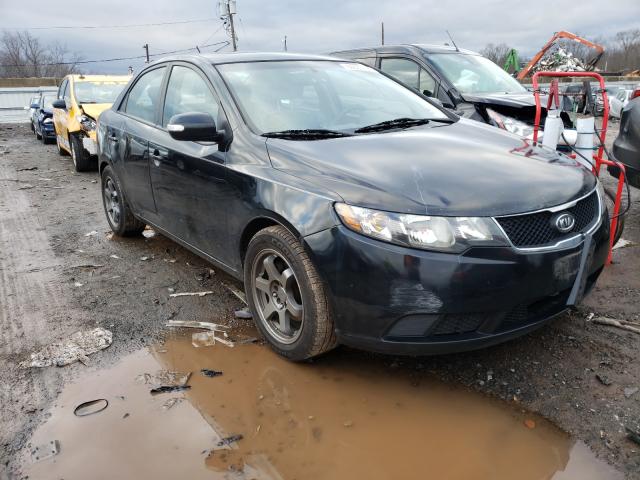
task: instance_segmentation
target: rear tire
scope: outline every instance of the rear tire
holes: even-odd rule
[[[101,175],[101,182],[103,205],[107,219],[111,229],[116,235],[124,237],[137,236],[141,234],[146,225],[135,217],[126,200],[120,183],[111,166],[106,166]]]
[[[78,134],[71,134],[70,137],[71,154],[76,172],[83,172],[95,170],[97,161],[84,149],[81,138]]]
[[[332,308],[326,287],[314,265],[301,244],[287,229],[279,225],[266,228],[258,232],[250,241],[244,263],[244,280],[248,303],[257,327],[274,351],[293,361],[302,361],[322,354],[332,349],[337,345]]]
[[[37,140],[41,140],[42,138],[42,136],[38,131],[34,124],[32,122],[32,129],[35,135]]]

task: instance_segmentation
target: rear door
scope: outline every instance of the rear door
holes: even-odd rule
[[[149,140],[158,134],[161,97],[167,67],[162,65],[157,68],[148,71],[139,77],[128,92],[120,108],[124,118],[121,127],[121,131],[117,131],[117,126],[112,127],[113,131],[107,133],[107,138],[122,138],[121,143],[117,147],[121,152],[123,174],[121,180],[125,186],[128,201],[135,212],[150,221],[156,221],[156,206],[151,185],[149,151]]]
[[[223,263],[227,263],[226,244],[227,235],[226,228],[227,192],[225,154],[216,143],[182,141],[174,140],[165,129],[173,115],[191,112],[208,113],[219,126],[224,115],[218,97],[209,81],[200,70],[189,64],[177,63],[172,66],[167,84],[160,130],[154,140],[150,142],[151,176],[161,227],[201,251]]]

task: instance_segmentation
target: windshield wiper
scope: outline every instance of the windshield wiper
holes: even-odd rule
[[[260,136],[271,138],[294,139],[299,140],[315,140],[344,137],[353,136],[349,133],[324,129],[294,129],[290,130],[278,131],[264,133]]]
[[[428,119],[424,118],[420,119],[414,118],[396,118],[398,119],[389,120],[359,128],[354,131],[356,133],[363,133],[381,131],[402,128],[408,128],[426,124],[433,120],[434,121],[440,121],[440,119]]]

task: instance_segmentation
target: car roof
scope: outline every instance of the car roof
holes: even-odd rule
[[[350,50],[337,51],[332,53],[333,55],[348,54],[353,55],[362,52],[362,54],[386,53],[411,54],[416,55],[422,53],[426,53],[430,54],[437,53],[467,54],[474,55],[479,55],[478,53],[464,49],[456,49],[455,47],[446,45],[422,44],[400,44],[396,45],[388,45]]]
[[[187,61],[203,62],[215,65],[219,64],[253,62],[276,61],[294,60],[299,61],[303,60],[316,61],[320,60],[329,61],[336,61],[336,58],[331,56],[282,52],[234,52],[230,53],[221,53],[190,55],[177,55],[160,58],[157,62],[176,61],[182,60]]]

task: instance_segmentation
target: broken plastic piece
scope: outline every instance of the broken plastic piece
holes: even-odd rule
[[[163,403],[163,407],[166,411],[167,410],[179,403],[182,402],[183,398],[179,397],[173,397],[168,399]]]
[[[42,461],[52,457],[58,454],[60,450],[60,443],[58,440],[54,440],[37,446],[31,450],[31,458],[34,463]]]
[[[206,329],[212,331],[218,331],[222,332],[226,331],[229,327],[224,325],[216,324],[211,322],[189,321],[173,320],[169,320],[165,326],[171,327],[175,327],[196,328]]]
[[[169,295],[170,298],[173,298],[187,296],[197,296],[202,297],[206,295],[209,295],[215,293],[212,291],[203,291],[201,292],[188,292],[174,293]]]
[[[79,417],[91,415],[102,411],[106,409],[108,405],[108,401],[105,399],[98,399],[94,400],[88,401],[77,406],[74,410],[74,414]]]
[[[246,305],[248,304],[247,301],[245,293],[241,291],[237,288],[234,286],[230,284],[223,283],[223,287],[224,286],[239,299]]]
[[[191,389],[191,385],[168,385],[166,386],[161,386],[150,390],[151,395],[156,395],[164,393],[179,392]]]
[[[69,338],[62,342],[54,343],[44,347],[40,351],[31,354],[30,360],[19,363],[22,368],[34,367],[63,366],[70,364],[76,361],[81,361],[84,365],[89,362],[88,356],[106,348],[112,344],[112,332],[99,327],[92,330],[76,332]]]
[[[243,435],[239,434],[235,434],[221,439],[217,444],[218,448],[219,447],[227,446],[231,444],[239,441],[243,439]]]
[[[214,377],[223,375],[223,372],[209,369],[201,369],[202,376],[203,375],[209,377]]]
[[[243,319],[251,319],[253,318],[252,313],[247,309],[249,308],[244,308],[246,309],[236,310],[234,314],[236,318]]]
[[[200,332],[192,334],[192,345],[197,348],[211,346],[215,345],[216,338],[214,332],[208,331],[206,332]]]

